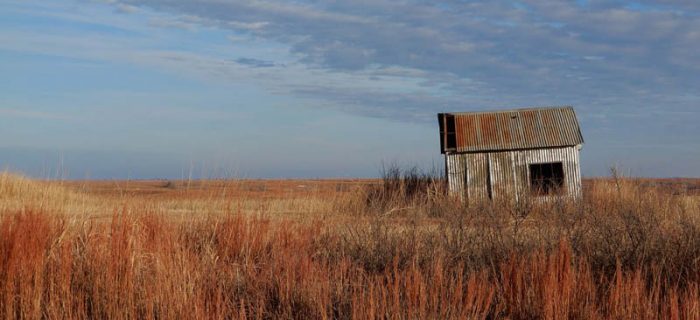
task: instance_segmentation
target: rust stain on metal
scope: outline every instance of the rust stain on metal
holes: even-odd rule
[[[447,119],[454,119],[457,141],[456,152],[469,152],[529,149],[535,148],[573,146],[584,143],[575,114],[572,107],[556,107],[554,108],[540,108],[487,112],[477,112],[449,113]]]
[[[462,122],[462,126],[460,130],[460,134],[464,137],[464,142],[461,146],[469,145],[473,145],[478,143],[478,139],[476,135],[477,129],[476,131],[475,119],[470,117],[459,117]]]
[[[553,130],[552,123],[553,119],[551,119],[551,114],[547,113],[540,112],[541,125],[540,129],[542,132],[542,138],[543,136],[542,142],[546,145],[552,145],[556,143],[554,136],[555,132]]]
[[[496,125],[495,116],[492,114],[485,114],[480,116],[479,122],[481,129],[481,145],[491,146],[496,145],[498,141],[498,133],[496,129]]]
[[[457,146],[461,146],[465,145],[466,142],[465,137],[462,133],[463,133],[464,121],[465,119],[461,117],[456,117],[456,122],[457,120],[456,127]]]
[[[532,111],[526,111],[521,113],[520,114],[522,127],[523,127],[524,131],[523,144],[527,141],[533,141],[536,136],[536,112]]]
[[[502,139],[501,143],[504,145],[515,144],[516,141],[513,139],[511,130],[515,129],[511,126],[510,118],[510,114],[506,113],[502,113],[497,115],[497,120],[501,138]]]

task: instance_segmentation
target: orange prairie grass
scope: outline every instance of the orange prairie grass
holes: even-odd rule
[[[134,196],[126,198],[93,194],[71,187],[59,187],[22,179],[16,187],[12,178],[5,177],[0,190],[12,190],[0,198],[10,203],[0,213],[0,318],[9,318],[251,319],[700,319],[700,229],[698,205],[695,196],[671,194],[628,181],[615,184],[603,180],[592,183],[583,202],[532,204],[516,209],[505,204],[464,205],[432,192],[410,199],[392,197],[380,205],[366,201],[364,190],[323,191],[323,200],[308,193],[292,196],[280,190],[275,191],[295,201],[270,204],[274,199],[255,199],[258,203],[243,202],[233,191],[227,196],[204,195],[213,205],[182,190],[182,203],[173,194],[164,199]],[[186,207],[190,212],[173,216],[170,210]],[[279,207],[295,213],[279,214]],[[306,197],[315,204],[301,205]],[[32,191],[31,198],[20,190]]]

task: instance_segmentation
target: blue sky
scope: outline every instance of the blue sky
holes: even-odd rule
[[[381,1],[242,1],[200,0],[23,1],[3,0],[0,6],[0,166],[37,177],[104,178],[260,177],[265,178],[325,177],[364,177],[377,175],[382,162],[429,167],[441,165],[435,113],[547,105],[572,105],[576,108],[586,143],[582,152],[582,171],[587,176],[607,175],[610,166],[618,166],[631,176],[700,176],[700,4],[694,0],[638,1]]]

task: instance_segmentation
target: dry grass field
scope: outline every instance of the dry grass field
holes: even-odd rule
[[[587,179],[583,201],[462,204],[444,195],[442,184],[423,176],[394,177],[383,180],[318,180],[104,181],[35,181],[5,172],[0,175],[0,317],[38,319],[210,319],[691,319],[700,319],[700,180],[686,179],[665,180]]]

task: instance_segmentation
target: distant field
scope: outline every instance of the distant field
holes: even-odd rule
[[[267,200],[318,197],[336,197],[345,195],[366,187],[382,184],[382,179],[294,179],[276,180],[248,179],[246,180],[129,180],[82,180],[42,182],[51,185],[56,185],[79,192],[100,197],[111,198],[127,197],[152,201],[223,198],[228,199],[256,199]],[[700,178],[673,178],[657,179],[641,178],[625,180],[641,187],[653,188],[670,195],[695,197],[700,195]],[[584,188],[589,190],[596,182],[609,183],[611,178],[589,178],[583,180]]]
[[[700,179],[585,179],[583,202],[462,203],[445,195],[443,182],[424,176],[406,176],[388,179],[332,180],[80,181],[35,181],[7,173],[0,175],[0,318],[80,318],[345,319],[700,319]]]
[[[281,198],[303,197],[323,194],[344,193],[358,187],[380,183],[381,179],[325,179],[303,180],[195,180],[191,181],[171,180],[141,180],[119,181],[73,181],[51,182],[82,192],[103,196],[120,196],[125,195],[154,198],[191,197],[210,197],[214,195],[224,195],[230,197]]]

